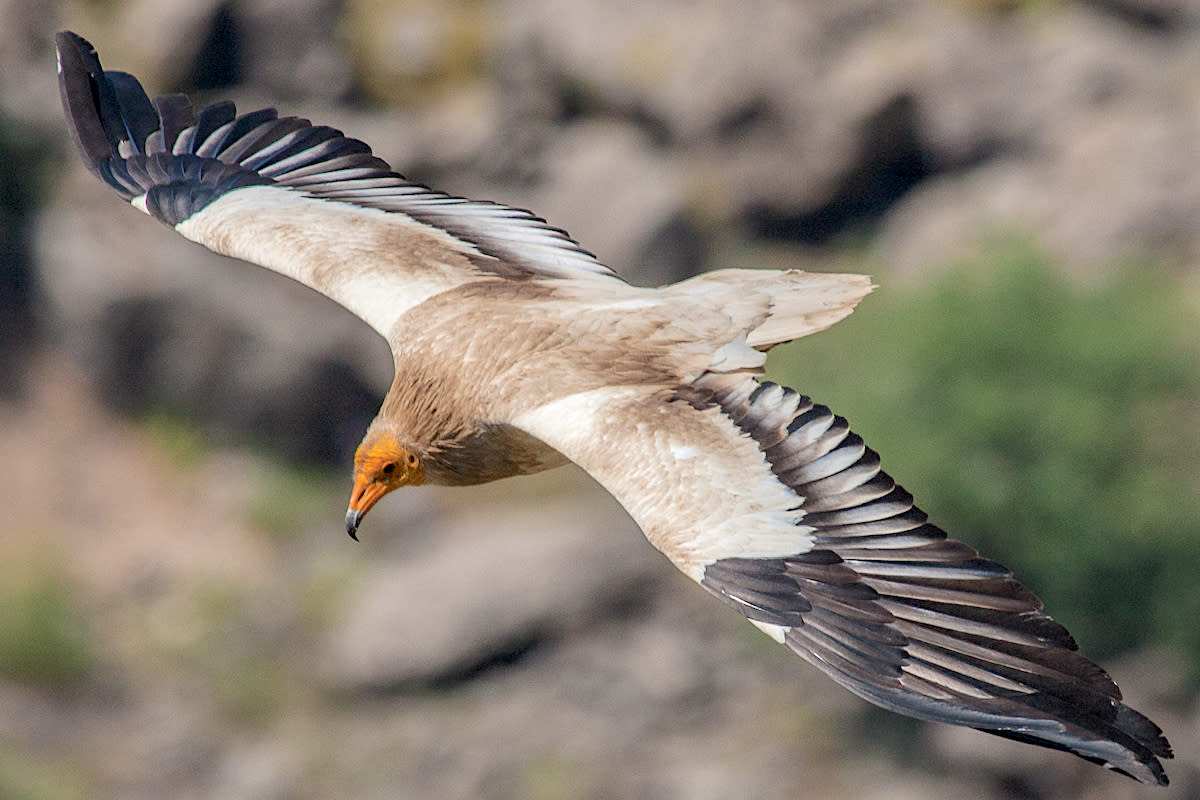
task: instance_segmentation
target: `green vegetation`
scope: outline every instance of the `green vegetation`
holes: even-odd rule
[[[208,452],[205,436],[197,424],[184,416],[160,409],[156,409],[145,415],[142,422],[145,428],[157,441],[173,462],[180,467],[193,467],[199,464]]]
[[[50,761],[35,753],[25,752],[0,751],[0,798],[7,800],[80,800],[97,795],[85,787],[85,782],[75,766],[68,763]]]
[[[1101,658],[1131,647],[1154,644],[1174,647],[1200,664],[1200,596],[1195,577],[1200,564],[1200,322],[1181,285],[1149,268],[1131,269],[1101,287],[1080,288],[1057,276],[1035,252],[1009,243],[977,263],[961,265],[933,284],[914,288],[882,287],[852,316],[829,331],[786,348],[773,358],[771,374],[836,409],[883,456],[885,469],[914,494],[936,524],[1008,566],[1046,601],[1047,611],[1069,627],[1090,656]]]
[[[283,621],[271,618],[263,596],[271,590],[261,587],[252,591],[244,586],[218,578],[200,582],[180,606],[180,614],[168,627],[174,639],[161,638],[156,642],[160,653],[167,658],[172,672],[189,673],[210,688],[211,711],[226,722],[243,729],[263,728],[273,723],[290,703],[289,696],[295,689],[295,682],[289,677],[288,632]]]
[[[298,534],[312,528],[315,520],[328,519],[335,533],[340,530],[340,517],[349,489],[346,483],[346,471],[323,467],[309,467],[286,464],[264,455],[259,459],[258,482],[248,514],[249,521],[281,542],[297,538]]]
[[[31,568],[28,573],[18,576],[14,583],[0,591],[0,606],[5,610],[0,616],[0,676],[29,685],[50,688],[75,687],[87,679],[92,669],[93,652],[79,609],[74,607],[69,589],[55,573],[47,569]]]
[[[514,780],[520,790],[515,795],[530,800],[557,800],[561,798],[573,798],[579,796],[581,784],[586,785],[585,781],[586,769],[580,764],[549,754],[544,754],[523,764],[518,769]]]

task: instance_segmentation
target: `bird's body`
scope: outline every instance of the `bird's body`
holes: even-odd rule
[[[443,195],[398,176],[363,144],[328,128],[266,110],[239,116],[228,102],[196,111],[179,95],[150,101],[135,78],[103,70],[89,43],[65,32],[58,39],[63,104],[88,167],[133,205],[214,251],[263,265],[312,287],[358,315],[389,341],[396,378],[357,452],[347,530],[354,536],[365,513],[388,491],[411,484],[471,485],[575,462],[617,497],[656,548],[689,576],[841,684],[874,703],[912,716],[963,725],[1071,752],[1148,783],[1167,783],[1160,761],[1172,754],[1157,725],[1120,702],[1120,692],[1103,670],[1078,654],[1069,632],[1044,614],[1039,599],[998,565],[933,526],[843,418],[795,391],[760,379],[767,349],[820,330],[845,317],[872,288],[864,276],[724,269],[659,289],[632,287],[561,232],[525,211]]]

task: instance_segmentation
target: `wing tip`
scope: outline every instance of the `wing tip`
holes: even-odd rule
[[[159,114],[138,80],[128,73],[104,70],[95,48],[88,40],[68,29],[55,34],[59,86],[64,113],[73,137],[88,169],[114,188],[128,200],[137,194],[110,173],[111,162],[132,153],[145,153],[147,142],[157,139],[154,135],[162,127]]]
[[[100,163],[113,154],[112,145],[104,129],[97,105],[96,84],[102,71],[96,50],[90,42],[72,31],[64,30],[55,34],[58,75],[61,99],[70,130],[87,167],[95,174],[100,175]]]
[[[734,605],[753,621],[787,623],[792,618],[770,613],[777,609],[798,613],[803,624],[784,633],[784,643],[850,691],[889,710],[927,720],[955,724],[1071,753],[1147,784],[1168,784],[1161,760],[1173,754],[1157,724],[1121,702],[1119,689],[1103,669],[1082,656],[1067,629],[1043,613],[1041,601],[1002,565],[987,559],[926,521],[910,494],[897,486],[841,416],[808,400],[798,404],[774,383],[762,382],[715,390],[712,398],[735,424],[758,443],[780,479],[805,498],[803,508],[816,510],[802,521],[815,527],[815,549],[804,556],[808,570],[790,568],[788,575],[812,580],[789,587],[774,579],[779,559],[715,562],[700,582],[727,602],[744,593],[749,601]],[[899,681],[883,644],[904,652]],[[807,613],[786,591],[802,593],[815,610]],[[839,576],[831,570],[834,555],[852,574]],[[855,596],[848,589],[858,584],[876,596]],[[887,630],[904,635],[903,641],[889,642]],[[816,559],[823,548],[831,552],[824,562]]]

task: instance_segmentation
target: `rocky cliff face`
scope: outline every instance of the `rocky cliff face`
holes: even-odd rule
[[[636,283],[657,284],[723,265],[823,265],[868,242],[868,269],[884,280],[926,274],[998,233],[1029,237],[1062,266],[1087,276],[1144,255],[1193,266],[1200,255],[1200,100],[1200,14],[1188,2],[1124,2],[1041,4],[861,0],[836,4],[766,0],[709,4],[561,2],[458,2],[297,0],[293,2],[137,2],[80,7],[8,0],[0,67],[11,204],[30,208],[29,185],[41,179],[40,235],[34,240],[28,211],[11,214],[3,298],[19,314],[42,285],[38,317],[53,320],[56,341],[84,358],[115,405],[132,410],[165,403],[233,435],[305,430],[288,455],[320,460],[343,458],[387,380],[386,361],[339,311],[194,249],[115,206],[77,167],[60,123],[48,35],[55,27],[78,27],[98,42],[110,63],[140,75],[154,91],[186,90],[238,98],[244,107],[272,104],[341,126],[369,143],[403,173],[449,191],[534,208]],[[169,355],[183,338],[196,366],[183,375]],[[287,409],[285,398],[323,396],[329,408]],[[259,291],[279,298],[265,313]],[[332,416],[351,421],[334,430]]]
[[[0,597],[22,596],[25,574],[51,574],[92,641],[85,677],[1,682],[0,787],[47,787],[41,797],[602,797],[1132,797],[1135,789],[1095,768],[972,733],[891,728],[666,569],[612,504],[577,477],[551,476],[460,493],[423,493],[372,513],[381,540],[347,552],[337,534],[345,486],[278,472],[246,446],[295,462],[343,467],[391,378],[387,348],[346,312],[277,276],[211,255],[122,205],[80,168],[59,113],[51,35],[68,27],[93,39],[108,67],[136,73],[152,91],[234,97],[243,109],[269,104],[344,128],[409,176],[453,193],[533,208],[636,283],[658,284],[718,266],[842,267],[873,272],[878,283],[920,279],[998,233],[1026,237],[1084,281],[1120,262],[1148,256],[1194,272],[1200,256],[1200,9],[1185,0],[1103,0],[1055,3],[915,0],[680,2],[676,0],[133,0],[105,3],[0,0],[0,398],[0,485],[12,489],[0,535]],[[1141,696],[1129,698],[1178,732],[1197,728],[1170,662],[1147,657],[1122,666],[1117,677]],[[199,427],[201,435],[129,424],[128,419],[164,413]],[[1178,798],[1197,793],[1196,759],[1171,765]],[[874,739],[907,740],[908,765],[892,766]]]

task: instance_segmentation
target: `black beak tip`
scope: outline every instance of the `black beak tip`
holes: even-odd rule
[[[357,532],[359,521],[361,517],[360,513],[352,509],[347,511],[345,522],[346,531],[350,538],[357,542],[358,541]]]

